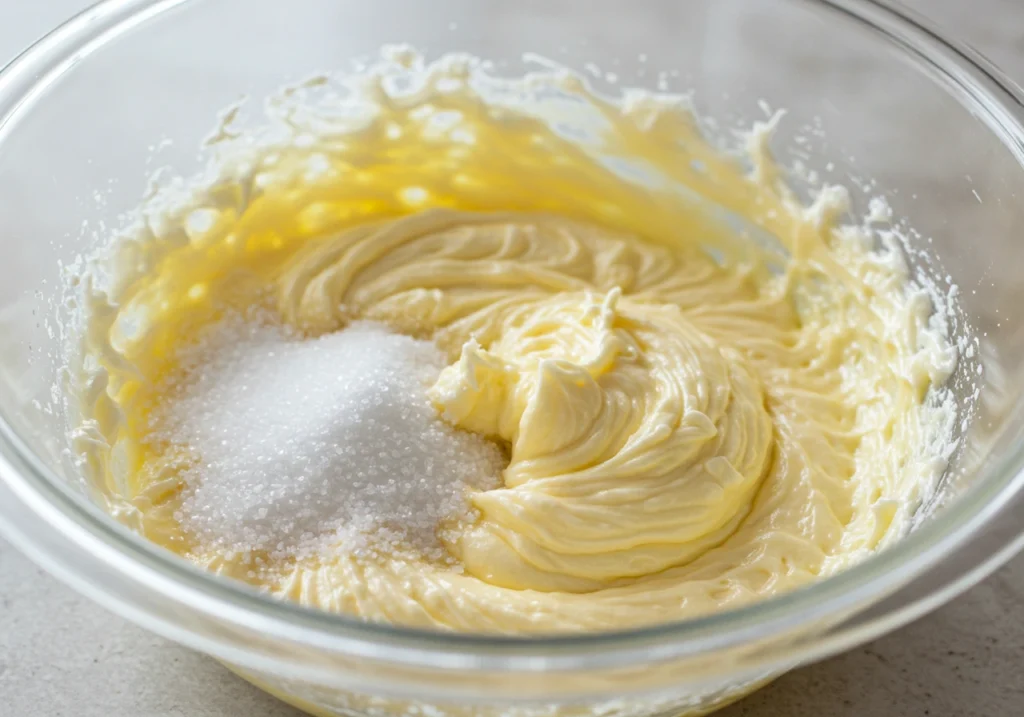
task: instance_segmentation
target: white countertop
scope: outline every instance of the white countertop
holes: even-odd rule
[[[178,715],[192,717],[300,717],[298,713],[235,677],[214,661],[153,635],[100,608],[45,574],[0,540],[0,714],[4,717],[161,717]],[[1019,557],[983,583],[931,615],[880,640],[830,660],[797,671],[719,714],[725,717],[859,717],[866,715],[960,717],[1011,717],[1021,714],[1024,692],[1019,670],[1024,663],[1024,557]],[[956,0],[916,0],[906,3],[931,16],[995,60],[1019,80],[1024,78],[1024,9],[1014,0],[987,0],[970,4]],[[81,0],[48,0],[36,3],[0,0],[0,63],[86,3]]]

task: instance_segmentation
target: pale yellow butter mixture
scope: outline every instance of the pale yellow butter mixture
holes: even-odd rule
[[[70,368],[76,411],[73,439],[86,475],[109,510],[152,540],[216,571],[310,606],[401,624],[481,632],[602,630],[682,619],[762,599],[830,575],[899,537],[945,467],[954,413],[942,386],[957,360],[929,295],[913,286],[899,250],[874,228],[846,217],[846,191],[826,186],[807,208],[782,184],[766,149],[771,122],[754,128],[741,155],[725,155],[705,141],[681,99],[635,92],[616,102],[594,95],[573,75],[552,70],[517,80],[496,80],[467,58],[448,57],[428,66],[402,54],[348,83],[348,98],[313,108],[295,91],[270,108],[280,121],[275,131],[227,142],[207,177],[156,197],[82,278],[82,351]],[[247,559],[203,549],[175,518],[185,492],[177,449],[147,435],[180,347],[224,315],[256,304],[310,336],[343,329],[350,320],[369,319],[439,344],[450,360],[428,393],[441,416],[455,426],[499,441],[510,457],[500,488],[471,494],[474,520],[442,535],[457,568],[408,555],[369,561],[340,551],[255,572]]]

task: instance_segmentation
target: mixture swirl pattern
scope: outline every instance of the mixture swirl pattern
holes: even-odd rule
[[[665,98],[631,96],[620,106],[590,94],[573,75],[496,82],[489,95],[460,60],[423,67],[416,92],[390,95],[387,73],[369,76],[356,92],[374,111],[347,119],[295,110],[287,117],[297,136],[245,149],[244,161],[223,161],[214,177],[115,242],[111,255],[82,282],[85,331],[72,379],[79,417],[73,436],[85,472],[106,508],[149,538],[216,572],[251,583],[281,598],[381,621],[477,632],[542,632],[609,629],[682,619],[769,597],[832,574],[898,538],[944,468],[954,414],[941,389],[957,359],[928,297],[911,283],[898,250],[867,224],[844,223],[846,191],[824,186],[810,208],[797,203],[764,149],[771,122],[751,133],[747,166],[706,144],[686,108]],[[446,362],[425,394],[445,423],[502,445],[508,460],[497,487],[466,490],[472,518],[438,528],[447,560],[400,552],[371,559],[344,550],[282,561],[273,571],[253,571],[253,556],[216,551],[196,540],[180,519],[187,488],[180,451],[154,437],[154,418],[183,371],[179,348],[232,312],[255,308],[300,337],[319,338],[363,320],[436,344]],[[554,102],[551,120],[542,112],[556,90],[601,129],[589,148],[564,129],[566,102]],[[608,158],[627,158],[646,178],[634,181]]]
[[[716,273],[710,259],[692,255],[685,260],[593,226],[544,215],[472,215],[440,210],[345,233],[299,254],[280,282],[282,303],[288,321],[321,329],[342,323],[346,315],[431,327],[436,340],[460,354],[431,389],[432,398],[453,425],[507,442],[511,456],[501,488],[472,496],[483,518],[453,546],[469,572],[494,585],[583,592],[687,563],[728,538],[749,512],[755,495],[772,468],[776,438],[760,377],[744,357],[743,331],[764,333],[765,306],[741,306],[753,297],[750,287],[727,284],[709,292],[708,281]],[[779,355],[785,350],[785,315],[776,318]],[[727,329],[717,318],[731,316]]]

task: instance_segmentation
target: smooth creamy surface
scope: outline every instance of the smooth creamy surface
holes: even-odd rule
[[[805,208],[781,182],[766,147],[774,119],[753,128],[742,156],[725,156],[703,140],[685,100],[633,91],[616,103],[591,94],[576,76],[553,70],[517,80],[494,80],[467,58],[448,57],[426,67],[409,53],[395,53],[391,61],[347,83],[345,98],[313,104],[303,95],[332,86],[319,81],[270,105],[276,127],[224,143],[207,176],[157,194],[104,256],[81,269],[81,351],[70,369],[74,443],[96,494],[110,511],[151,539],[215,571],[257,584],[275,595],[376,620],[486,632],[600,630],[689,618],[777,594],[833,573],[899,537],[946,465],[954,410],[942,386],[957,360],[931,298],[911,284],[900,251],[883,226],[843,225],[847,192],[828,186]],[[479,516],[470,526],[443,534],[462,571],[410,555],[369,562],[342,553],[256,571],[242,558],[205,551],[173,519],[183,500],[180,448],[149,439],[152,411],[177,373],[176,349],[229,311],[260,305],[310,336],[337,330],[353,319],[370,319],[436,342],[450,358],[429,395],[448,422],[503,442],[511,455],[501,488],[471,495]]]

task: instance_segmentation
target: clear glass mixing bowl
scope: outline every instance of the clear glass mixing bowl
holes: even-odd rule
[[[867,0],[705,0],[544,2],[275,0],[107,0],[73,19],[9,65],[0,76],[0,324],[4,334],[0,363],[0,524],[6,536],[53,573],[128,619],[222,660],[263,687],[317,714],[654,714],[714,709],[788,669],[881,634],[927,611],[979,580],[1020,548],[1023,473],[1024,299],[1024,246],[1014,232],[1024,221],[1024,94],[989,63],[886,2]],[[551,638],[504,638],[433,633],[365,623],[272,601],[198,570],[130,533],[102,514],[77,490],[66,460],[62,418],[49,408],[57,342],[50,316],[62,264],[90,247],[120,213],[137,205],[145,180],[157,163],[187,174],[199,167],[196,149],[220,110],[245,94],[257,97],[318,70],[340,68],[390,42],[408,42],[432,56],[458,49],[501,62],[511,74],[523,69],[522,52],[535,52],[584,71],[592,61],[627,85],[692,89],[700,112],[734,125],[762,115],[760,99],[790,112],[775,145],[782,158],[861,189],[859,199],[882,192],[919,233],[915,241],[933,257],[911,256],[920,273],[959,287],[962,334],[968,324],[979,343],[964,355],[956,379],[961,401],[976,408],[945,482],[943,499],[903,542],[842,574],[783,597],[707,618],[623,633]]]

